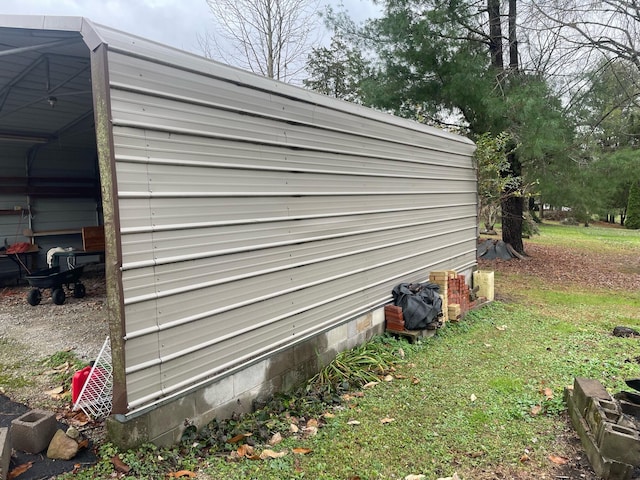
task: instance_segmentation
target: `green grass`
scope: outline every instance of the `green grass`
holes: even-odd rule
[[[410,474],[423,474],[428,479],[451,476],[455,472],[467,480],[498,470],[503,478],[514,478],[521,474],[534,478],[541,476],[554,477],[548,455],[568,455],[567,445],[563,440],[569,428],[562,394],[577,375],[599,380],[612,392],[624,388],[624,379],[640,376],[640,342],[636,339],[611,336],[614,326],[624,325],[640,329],[640,292],[589,292],[577,285],[558,292],[534,278],[523,288],[522,280],[498,274],[496,286],[508,298],[518,298],[517,303],[496,303],[471,313],[459,324],[448,324],[433,338],[413,346],[394,339],[378,339],[375,351],[384,346],[396,354],[402,348],[404,360],[396,363],[391,381],[383,381],[338,405],[325,406],[306,417],[325,422],[314,436],[289,435],[287,426],[294,421],[292,416],[304,415],[297,401],[281,402],[277,414],[264,416],[265,424],[282,433],[285,441],[273,447],[256,444],[257,452],[265,448],[289,452],[283,457],[270,460],[228,460],[228,453],[238,445],[213,446],[203,439],[191,438],[180,447],[160,451],[149,447],[136,452],[119,453],[137,472],[132,478],[156,478],[181,468],[196,469],[214,479],[401,479]],[[640,251],[640,233],[617,229],[549,226],[543,224],[540,235],[530,241],[569,247],[580,250]],[[108,460],[116,450],[106,445],[104,459],[93,471],[86,471],[72,478],[106,478],[113,469]],[[311,449],[307,455],[294,455],[290,450],[299,447]],[[352,364],[341,367],[338,377],[353,368]],[[363,348],[357,358],[368,358]],[[246,423],[237,428],[252,428]],[[322,410],[332,415],[322,417]]]
[[[533,236],[529,241],[533,243],[560,245],[580,249],[610,252],[628,251],[640,248],[640,230],[629,230],[622,228],[594,226],[587,227],[581,226],[566,226],[562,225],[545,223],[539,226],[540,230],[540,235]]]

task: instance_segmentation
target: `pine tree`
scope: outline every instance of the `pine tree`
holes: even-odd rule
[[[625,227],[629,229],[640,229],[640,180],[633,182],[630,190],[628,199],[627,212],[627,216],[625,222]]]

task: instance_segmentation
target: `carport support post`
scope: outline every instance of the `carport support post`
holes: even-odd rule
[[[124,341],[124,310],[121,267],[122,252],[120,242],[120,221],[119,217],[113,137],[111,118],[107,49],[107,45],[99,44],[91,53],[91,68],[96,136],[101,183],[105,236],[105,271],[107,291],[107,307],[113,369],[113,383],[112,414],[127,413]]]

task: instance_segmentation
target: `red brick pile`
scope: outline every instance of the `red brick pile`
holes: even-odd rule
[[[443,323],[447,321],[458,321],[476,304],[470,300],[470,287],[467,285],[465,276],[452,270],[436,271],[430,273],[429,278],[429,282],[439,285],[439,292],[442,302]],[[393,305],[385,305],[385,313],[386,327],[388,330],[399,331],[405,330],[403,316],[401,307]]]

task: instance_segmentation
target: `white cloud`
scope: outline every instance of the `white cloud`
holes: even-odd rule
[[[97,23],[196,53],[200,53],[197,38],[198,34],[203,35],[206,31],[211,29],[212,17],[205,0],[0,0],[0,14],[58,15],[83,16]],[[377,9],[370,0],[320,0],[321,5],[328,3],[338,6],[342,3],[357,22],[376,14]]]

